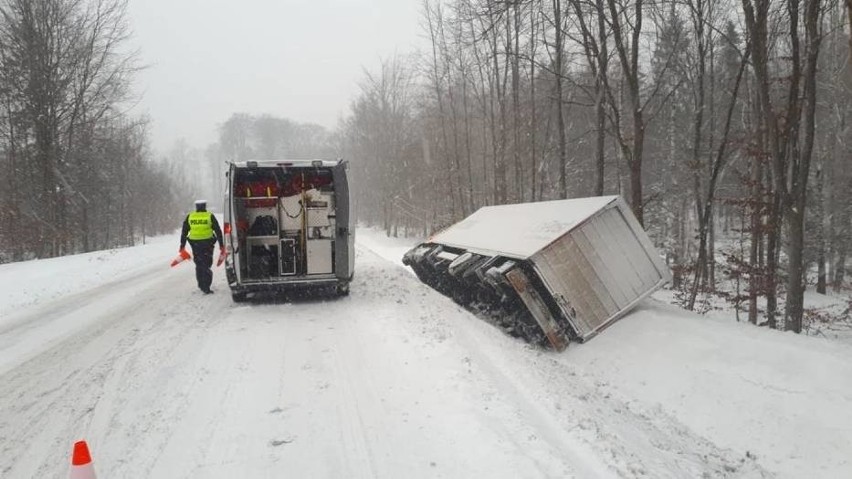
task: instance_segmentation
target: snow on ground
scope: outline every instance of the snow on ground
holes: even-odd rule
[[[852,475],[852,462],[846,452],[852,450],[852,380],[852,349],[843,344],[735,323],[728,318],[709,318],[692,314],[656,300],[649,300],[623,321],[618,322],[589,343],[571,346],[566,352],[553,358],[562,366],[590,378],[598,387],[595,392],[606,397],[618,397],[640,414],[664,413],[719,445],[744,453],[747,461],[756,456],[758,463],[783,476],[794,477],[840,477]],[[835,307],[839,299],[813,294],[808,296],[809,307]],[[506,349],[496,349],[489,360],[515,364],[529,356],[505,359]],[[577,394],[567,389],[551,396],[570,397]],[[542,365],[532,361],[528,371],[541,371]]]
[[[804,300],[803,334],[840,341],[852,347],[852,286],[847,282],[838,290],[832,286],[827,287],[827,294],[816,293],[817,272],[816,265],[811,265],[806,278],[807,287]],[[727,276],[726,271],[729,266],[729,255],[736,256],[747,255],[746,246],[735,239],[722,237],[716,240],[715,254],[716,268],[715,293],[709,294],[701,293],[696,297],[695,311],[701,313],[704,317],[748,322],[748,300],[744,299],[737,310],[732,298],[747,294],[747,278],[741,278],[740,282]],[[673,290],[665,289],[655,292],[653,297],[665,303],[679,305],[685,304],[685,295]],[[759,297],[757,303],[760,314],[758,321],[762,323],[767,321],[766,312],[767,302],[765,297]],[[786,297],[781,293],[778,298],[778,311],[783,315]],[[787,260],[783,250],[781,256],[782,262]],[[689,282],[693,279],[688,275],[685,281]]]
[[[4,264],[0,265],[0,291],[4,292],[0,304],[0,312],[8,313],[22,307],[40,304],[71,294],[92,289],[114,281],[128,278],[142,271],[161,269],[163,264],[168,264],[177,253],[179,241],[172,235],[148,238],[145,245],[129,248],[120,248],[56,258]]]
[[[0,265],[0,290],[4,293],[0,298],[0,373],[52,344],[61,341],[91,321],[95,317],[89,313],[121,302],[125,299],[108,294],[120,287],[134,287],[151,284],[159,280],[180,246],[176,235],[147,238],[145,245],[94,252],[57,258]],[[104,296],[100,304],[91,304],[91,297],[95,294]]]
[[[573,345],[561,354],[540,350],[507,336],[419,282],[399,261],[412,242],[388,238],[372,230],[358,229],[356,275],[349,298],[262,298],[238,305],[231,302],[221,268],[215,271],[214,296],[203,296],[196,290],[191,265],[167,268],[177,238],[163,238],[163,255],[150,253],[149,261],[115,264],[107,260],[76,268],[77,256],[56,260],[51,270],[77,272],[69,277],[75,285],[121,270],[121,280],[66,291],[51,283],[70,280],[41,272],[39,261],[0,268],[0,283],[18,299],[33,287],[7,276],[37,277],[56,293],[34,304],[1,311],[0,325],[0,458],[0,478],[65,477],[72,442],[87,438],[100,477],[587,477],[851,477],[852,467],[847,457],[852,447],[852,350],[842,344],[704,318],[651,300],[586,344]]]
[[[814,288],[809,288],[805,294],[805,315],[811,319],[806,324],[807,334],[837,340],[852,346],[852,319],[850,315],[852,308],[852,295],[848,289],[839,291],[830,288],[825,295],[817,293]]]
[[[848,288],[838,291],[828,287],[827,294],[818,294],[811,284],[805,292],[803,335],[823,338],[845,343],[852,347],[852,320],[849,313],[852,308],[852,294]],[[748,303],[741,304],[739,314],[732,303],[721,295],[701,294],[697,297],[696,309],[703,317],[725,321],[748,322]],[[661,289],[651,296],[664,303],[676,305],[684,303],[678,296],[678,292],[670,289]],[[759,321],[762,323],[766,321],[766,297],[758,297]],[[723,282],[717,291],[736,291],[729,282]],[[778,306],[779,314],[783,315],[785,298],[781,295]]]
[[[605,382],[603,389],[633,402],[639,409],[665,412],[688,428],[720,446],[747,453],[765,468],[786,477],[850,477],[852,467],[848,451],[852,450],[852,372],[852,350],[843,344],[740,324],[692,316],[675,307],[648,301],[627,320],[617,323],[594,341],[574,349],[561,359],[583,369],[586,373]]]
[[[382,230],[374,228],[366,228],[362,227],[358,229],[356,237],[356,242],[360,245],[368,249],[386,260],[399,266],[404,267],[402,261],[403,255],[414,245],[426,239],[417,240],[412,238],[396,237],[386,235]],[[406,272],[412,270],[405,268]]]

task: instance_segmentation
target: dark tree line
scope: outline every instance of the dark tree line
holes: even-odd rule
[[[410,58],[390,58],[366,77],[338,136],[361,181],[358,188],[361,218],[384,226],[389,233],[402,229],[427,233],[446,226],[484,205],[608,194],[623,194],[667,258],[685,307],[703,309],[711,295],[723,296],[748,313],[750,322],[799,332],[803,327],[803,292],[810,281],[823,293],[829,284],[844,288],[852,210],[849,115],[852,108],[848,1],[821,0],[423,0],[423,27],[430,49]]]
[[[178,222],[175,204],[186,199],[166,167],[148,162],[146,123],[122,113],[131,97],[131,81],[138,68],[134,54],[130,50],[125,0],[3,0],[0,4],[0,179],[0,261],[42,258],[131,244],[147,235],[173,230]]]

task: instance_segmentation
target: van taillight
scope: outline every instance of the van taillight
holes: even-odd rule
[[[231,224],[228,222],[227,221],[224,225],[224,234],[231,234],[232,229],[231,228]]]

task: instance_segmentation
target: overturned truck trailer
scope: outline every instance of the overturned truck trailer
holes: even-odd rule
[[[487,316],[511,334],[561,350],[572,340],[586,341],[624,315],[640,301],[670,280],[671,275],[647,235],[619,195],[485,207],[408,251],[402,259],[423,282],[468,308]]]

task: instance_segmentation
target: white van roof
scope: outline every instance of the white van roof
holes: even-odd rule
[[[233,162],[234,166],[238,168],[261,167],[291,166],[296,167],[332,167],[338,165],[345,160],[339,159],[330,160],[328,159],[280,159],[276,160],[252,160]]]

